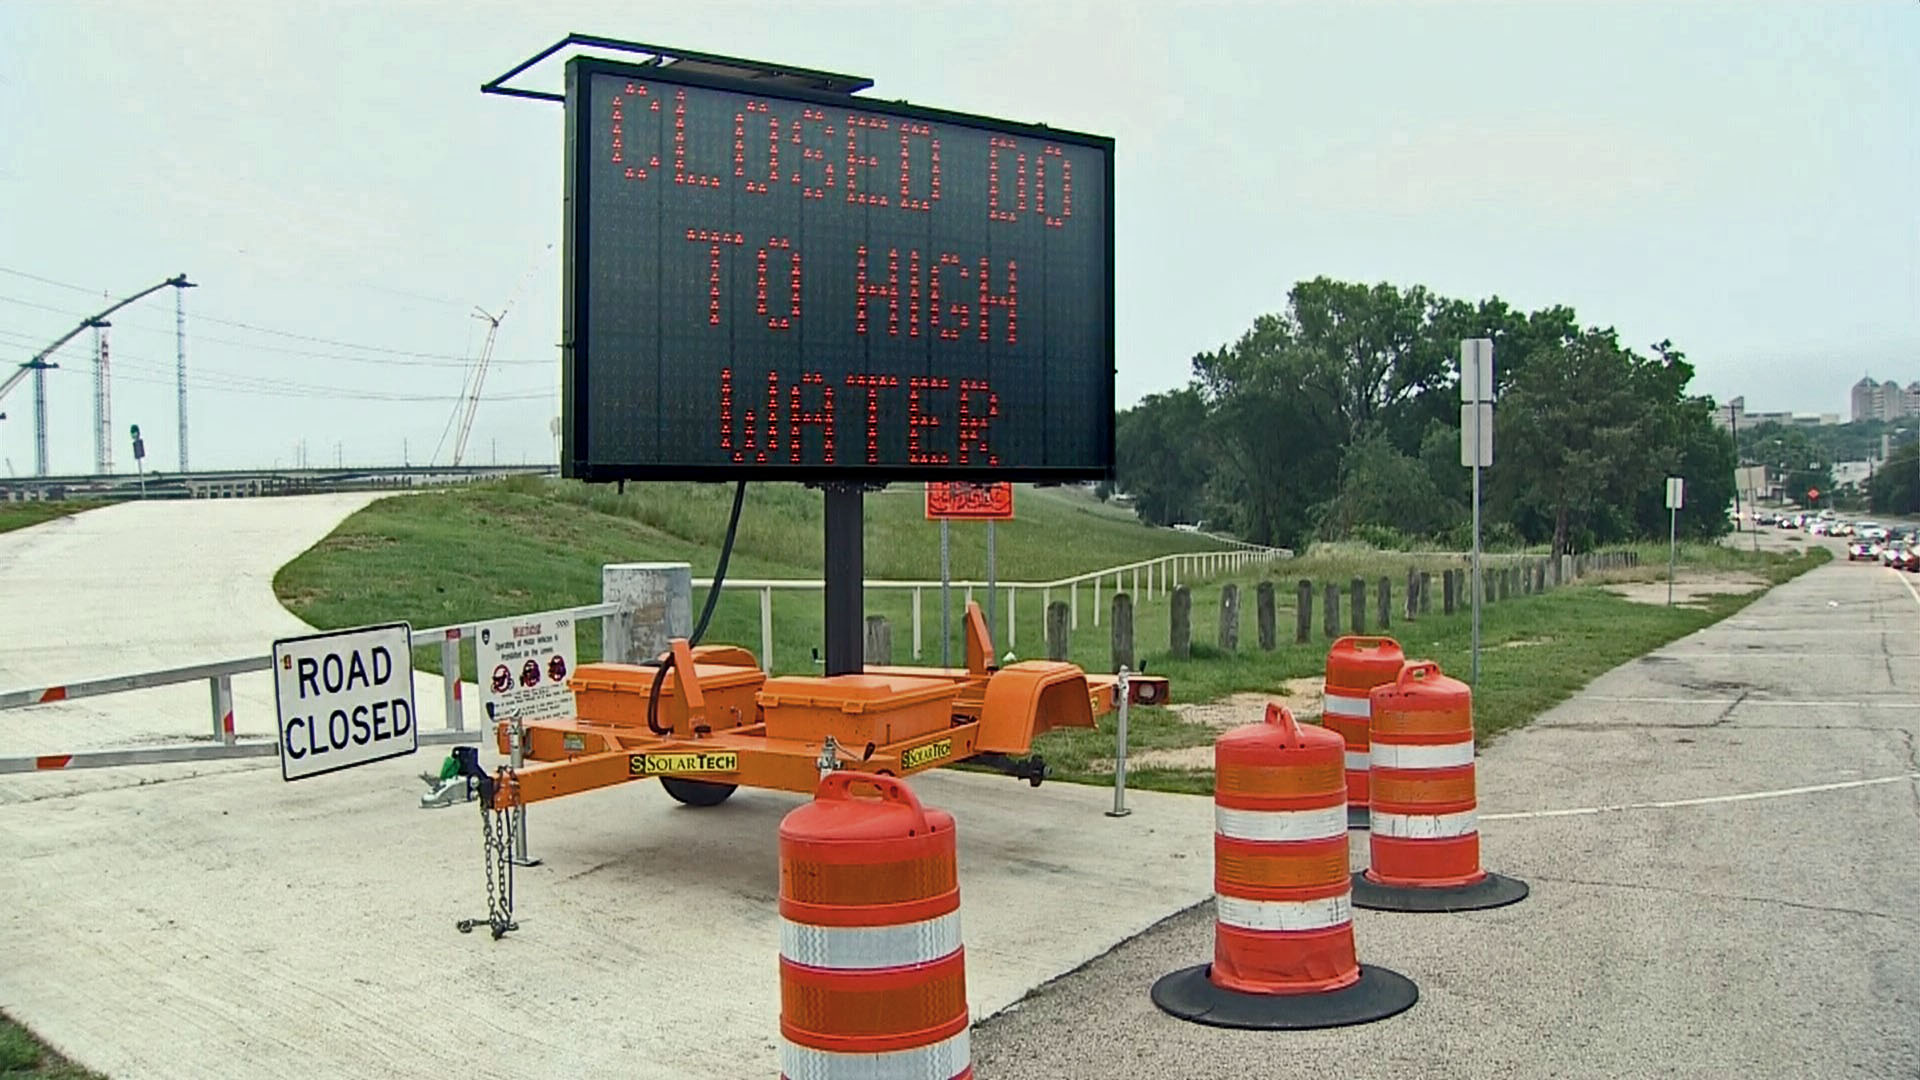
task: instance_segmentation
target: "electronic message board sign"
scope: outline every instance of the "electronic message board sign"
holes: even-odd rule
[[[918,479],[1074,480],[1108,476],[1113,462],[1113,146],[1109,139],[893,103],[579,57],[567,63],[567,192],[563,473],[588,480],[693,478],[834,481]]]

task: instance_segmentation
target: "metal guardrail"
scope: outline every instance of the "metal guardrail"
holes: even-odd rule
[[[203,681],[209,686],[211,742],[199,744],[10,757],[0,757],[0,774],[63,769],[210,760],[278,755],[278,742],[241,743],[234,727],[232,680],[235,675],[271,670],[270,654],[10,691],[0,691],[0,711]],[[441,732],[421,732],[420,742],[428,744],[476,741],[482,734],[465,730],[459,644],[463,638],[477,633],[476,621],[412,631],[410,639],[414,646],[440,644],[445,727]],[[614,602],[560,609],[576,620],[617,614],[622,607]]]
[[[204,681],[209,689],[210,739],[206,743],[10,757],[0,756],[0,774],[64,769],[277,756],[277,742],[240,742],[235,729],[232,680],[237,675],[271,670],[272,656],[268,654],[0,692],[0,711]],[[1040,591],[1043,608],[1052,602],[1053,589],[1068,590],[1072,628],[1079,628],[1080,587],[1091,587],[1094,626],[1100,625],[1100,591],[1110,580],[1112,593],[1128,589],[1144,602],[1167,597],[1179,584],[1290,557],[1290,550],[1242,545],[1233,549],[1171,554],[1048,581],[998,582],[992,587],[1006,592],[1006,648],[1015,648],[1019,592]],[[427,744],[478,740],[482,733],[466,731],[459,650],[462,639],[478,633],[475,621],[412,631],[413,646],[439,644],[445,728],[439,732],[421,732],[420,741]],[[775,590],[800,591],[824,589],[822,579],[728,579],[721,588],[754,591],[760,595],[761,665],[771,671],[773,651],[772,596]],[[912,653],[917,659],[923,652],[922,591],[941,588],[940,581],[872,581],[864,582],[867,589],[912,591]],[[560,609],[577,620],[620,614],[621,604],[606,602]],[[975,588],[988,588],[987,582],[963,579],[949,582],[971,600]],[[711,579],[695,579],[692,584],[711,589]]]

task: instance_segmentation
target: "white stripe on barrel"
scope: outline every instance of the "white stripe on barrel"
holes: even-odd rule
[[[1371,718],[1370,700],[1367,696],[1349,697],[1328,690],[1324,696],[1323,714],[1355,718]]]
[[[781,956],[794,963],[822,969],[870,970],[931,962],[952,954],[962,946],[959,910],[927,920],[897,925],[858,927],[832,927],[798,923],[783,918],[781,925]]]
[[[805,1047],[783,1040],[781,1056],[781,1075],[788,1080],[945,1080],[960,1075],[970,1064],[969,1031],[963,1030],[952,1037],[924,1047],[877,1053],[837,1053]]]
[[[1376,807],[1370,811],[1370,828],[1373,835],[1401,839],[1442,839],[1477,834],[1477,809],[1438,815],[1420,815],[1383,812]]]
[[[1474,742],[1468,741],[1435,745],[1398,744],[1375,741],[1371,744],[1371,764],[1382,768],[1405,769],[1437,769],[1471,765],[1474,760]]]
[[[1363,751],[1346,750],[1345,755],[1345,770],[1352,772],[1367,772],[1370,767],[1370,756],[1368,751]]]
[[[1345,804],[1315,809],[1290,811],[1255,811],[1216,806],[1216,830],[1219,835],[1236,840],[1263,842],[1286,842],[1319,840],[1345,836],[1348,828]]]
[[[1216,918],[1220,924],[1253,931],[1307,931],[1325,929],[1350,923],[1352,918],[1350,894],[1345,892],[1337,896],[1307,901],[1252,900],[1216,894]]]

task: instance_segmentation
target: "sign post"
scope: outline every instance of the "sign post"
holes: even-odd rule
[[[951,616],[951,595],[950,522],[944,518],[940,521],[941,616],[942,628],[941,656],[943,668],[951,668],[950,646]]]
[[[942,565],[943,666],[950,666],[944,627],[950,625],[950,600],[949,523],[953,520],[982,520],[986,522],[987,623],[990,652],[997,656],[992,643],[996,636],[997,610],[996,522],[1014,519],[1013,485],[1009,483],[929,482],[925,487],[926,518],[940,521]]]
[[[1480,660],[1482,594],[1484,590],[1481,562],[1481,470],[1493,462],[1493,401],[1494,375],[1493,340],[1485,338],[1462,340],[1460,359],[1460,383],[1462,399],[1461,426],[1461,464],[1472,469],[1472,517],[1471,592],[1472,608],[1471,683],[1477,688]]]
[[[416,752],[418,743],[408,623],[395,623],[276,640],[273,650],[279,745],[284,780],[293,781]]]
[[[141,434],[139,425],[131,425],[131,436],[133,451],[139,476],[140,496],[143,500],[145,496],[144,471],[145,446]]]
[[[1674,580],[1677,567],[1677,511],[1683,506],[1684,480],[1679,477],[1668,477],[1666,481],[1665,504],[1670,512],[1670,559],[1667,604],[1670,608],[1673,603]]]

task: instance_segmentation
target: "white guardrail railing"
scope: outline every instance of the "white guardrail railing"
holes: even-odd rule
[[[204,681],[209,693],[211,740],[181,745],[0,757],[0,774],[22,772],[271,756],[278,755],[278,740],[240,741],[235,730],[232,679],[237,675],[271,670],[270,654],[0,692],[0,711]],[[1100,625],[1101,588],[1111,581],[1110,593],[1129,590],[1142,601],[1166,598],[1178,584],[1292,556],[1290,550],[1243,545],[1232,549],[1167,555],[1050,581],[994,583],[1006,596],[1006,648],[1014,649],[1018,594],[1040,592],[1043,611],[1057,588],[1067,590],[1072,628],[1079,627],[1081,587],[1090,587],[1093,625]],[[445,728],[419,734],[422,745],[478,741],[484,733],[465,728],[459,643],[478,633],[475,621],[412,631],[413,647],[439,645]],[[722,590],[751,590],[760,594],[761,666],[771,671],[773,648],[772,594],[777,590],[819,590],[825,586],[821,579],[726,579]],[[942,587],[939,581],[872,581],[863,584],[867,590],[910,590],[912,595],[912,645],[915,658],[922,654],[922,594]],[[621,604],[604,602],[559,610],[579,620],[620,614]],[[968,600],[986,581],[951,580],[948,587],[963,591]],[[711,589],[711,579],[695,579],[693,585]]]
[[[212,742],[180,745],[23,756],[0,756],[0,774],[64,769],[214,760],[279,755],[278,740],[240,742],[235,730],[232,681],[235,675],[271,671],[271,654],[10,691],[0,691],[0,711],[203,681],[209,690]],[[478,741],[484,733],[465,729],[459,647],[462,639],[477,634],[476,623],[471,622],[412,631],[412,646],[440,644],[445,726],[441,731],[419,733],[420,744],[440,744]],[[609,602],[562,609],[577,620],[618,614],[622,605]]]
[[[1040,592],[1042,612],[1052,602],[1054,590],[1065,589],[1070,609],[1070,629],[1080,628],[1080,587],[1090,588],[1092,625],[1101,625],[1101,589],[1106,582],[1113,582],[1109,593],[1127,591],[1142,603],[1165,598],[1182,583],[1293,557],[1290,549],[1240,545],[1234,549],[1172,554],[1049,581],[1026,582],[998,581],[992,587],[1004,594],[1005,637],[996,645],[1009,650],[1017,649],[1018,595]],[[759,593],[761,667],[771,670],[773,651],[772,595],[776,591],[823,590],[823,579],[739,579],[728,577],[722,585],[722,590],[750,590]],[[868,580],[862,585],[865,590],[910,591],[912,656],[923,656],[923,592],[942,588],[939,580]],[[953,579],[947,587],[965,592],[963,602],[972,600],[975,591],[989,588],[987,581]],[[693,580],[695,588],[711,588],[711,578]]]

